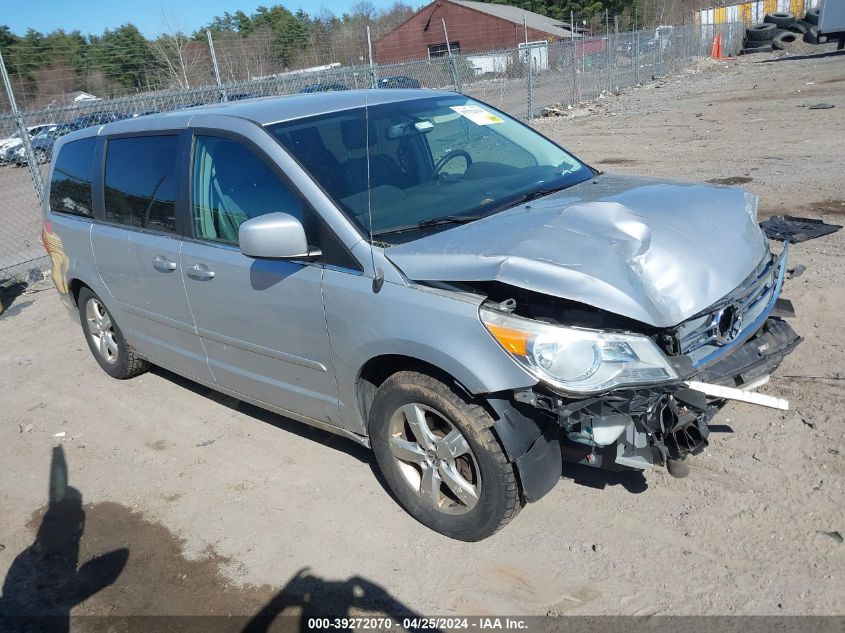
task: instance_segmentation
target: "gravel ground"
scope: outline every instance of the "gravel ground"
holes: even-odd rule
[[[123,383],[109,379],[91,359],[78,325],[69,320],[53,290],[23,295],[0,317],[0,387],[3,423],[0,429],[0,577],[6,577],[3,595],[71,614],[242,614],[335,610],[461,614],[845,614],[845,490],[844,383],[837,379],[791,377],[843,375],[845,288],[845,232],[793,247],[793,262],[808,269],[784,289],[799,314],[792,325],[806,340],[761,391],[789,398],[794,409],[784,412],[731,403],[717,418],[709,449],[695,459],[691,477],[677,481],[661,470],[624,477],[568,467],[555,491],[523,511],[504,531],[479,544],[457,543],[423,528],[401,510],[381,486],[368,452],[346,441],[244,405],[159,370]],[[703,64],[686,73],[606,99],[566,117],[538,121],[536,126],[602,169],[702,180],[731,179],[760,194],[764,212],[793,211],[840,223],[845,217],[845,182],[841,166],[845,121],[845,56],[777,56],[769,54],[725,63]],[[73,494],[46,511],[51,455],[55,465],[65,461]],[[834,109],[811,110],[805,105],[833,103]]]

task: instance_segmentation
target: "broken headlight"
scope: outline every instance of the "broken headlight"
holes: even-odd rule
[[[645,336],[561,326],[506,314],[481,307],[480,316],[486,328],[502,347],[536,378],[561,390],[582,394],[603,391],[623,386],[660,382],[676,379],[677,375],[653,341]]]

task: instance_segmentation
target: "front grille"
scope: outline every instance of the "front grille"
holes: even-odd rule
[[[759,326],[758,322],[771,307],[780,281],[780,258],[764,258],[752,273],[731,293],[702,312],[684,322],[676,328],[675,337],[678,352],[691,360],[694,366],[700,366],[720,355],[720,351],[736,342],[747,339]]]

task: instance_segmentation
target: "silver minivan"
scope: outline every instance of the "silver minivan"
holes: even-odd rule
[[[57,141],[45,206],[44,243],[52,259],[54,284],[79,322],[95,359],[107,374],[124,380],[145,371],[152,363],[237,398],[368,445],[397,501],[420,522],[455,539],[482,540],[508,523],[526,503],[543,498],[561,477],[564,460],[615,471],[667,466],[674,475],[684,474],[686,459],[707,446],[708,422],[727,400],[763,383],[800,340],[784,319],[790,308],[779,296],[786,268],[785,250],[775,257],[757,223],[757,199],[740,189],[600,173],[532,129],[487,105],[459,94],[425,90],[370,90],[258,99],[128,119],[71,133]]]

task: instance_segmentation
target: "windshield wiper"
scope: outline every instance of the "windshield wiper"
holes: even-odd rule
[[[531,201],[551,194],[570,187],[572,185],[568,184],[555,187],[542,188],[528,192],[518,197],[514,200],[509,201],[509,206],[515,206],[518,204]]]
[[[416,227],[421,229],[436,226],[450,224],[464,224],[483,218],[487,214],[477,214],[475,215],[449,215],[423,220],[417,223]]]
[[[452,224],[465,224],[485,217],[490,214],[463,215],[449,215],[426,219],[414,224],[373,232],[372,236],[379,236],[429,228],[437,226]]]

